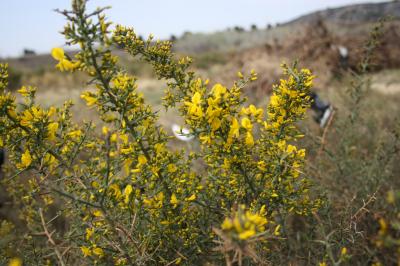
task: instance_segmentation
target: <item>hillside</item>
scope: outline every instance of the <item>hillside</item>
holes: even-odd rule
[[[353,5],[320,11],[305,15],[290,22],[278,26],[250,31],[230,29],[208,34],[202,33],[187,33],[173,42],[174,51],[180,55],[189,55],[194,57],[194,67],[208,77],[221,82],[231,82],[235,77],[235,73],[239,70],[245,71],[253,68],[260,72],[260,80],[255,86],[257,91],[267,92],[279,76],[279,66],[282,61],[290,62],[297,59],[305,65],[318,71],[320,86],[325,86],[337,69],[339,63],[338,46],[346,47],[349,51],[350,67],[355,67],[360,56],[360,51],[372,26],[378,19],[387,15],[391,15],[396,19],[387,25],[383,39],[383,45],[377,54],[377,62],[381,69],[397,69],[400,65],[400,51],[397,46],[400,41],[400,2],[385,2],[387,3]],[[22,79],[20,83],[29,83],[43,88],[56,87],[66,82],[71,87],[81,87],[84,77],[69,81],[69,76],[54,72],[54,60],[48,55],[31,55],[25,57],[10,59],[6,59],[13,71],[15,80]],[[136,61],[127,58],[117,49],[116,54],[121,55],[121,63],[126,66],[129,71],[138,76],[152,78],[152,71],[148,66]],[[16,88],[20,85],[11,81],[12,87]]]
[[[286,25],[292,25],[300,23],[311,23],[319,19],[323,18],[325,22],[329,23],[348,24],[354,24],[367,23],[374,22],[385,16],[391,16],[396,20],[400,19],[400,1],[391,1],[393,2],[374,3],[370,3],[353,5],[336,8],[329,8],[325,10],[315,12],[310,14],[304,15],[285,24]]]

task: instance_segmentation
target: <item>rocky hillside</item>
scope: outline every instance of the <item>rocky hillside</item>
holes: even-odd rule
[[[392,16],[395,20],[400,20],[400,1],[390,1],[392,2],[374,3],[370,3],[353,5],[336,8],[330,8],[322,11],[318,11],[313,13],[302,16],[285,24],[287,25],[291,25],[299,23],[311,23],[322,18],[326,22],[330,23],[351,24],[365,23],[370,22],[374,22],[385,16]]]

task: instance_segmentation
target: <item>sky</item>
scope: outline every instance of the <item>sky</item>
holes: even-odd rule
[[[88,6],[93,9],[98,6],[109,6],[113,8],[107,11],[107,16],[111,21],[135,28],[136,32],[145,36],[152,32],[157,38],[167,38],[173,34],[179,37],[184,31],[199,32],[211,32],[237,26],[248,28],[253,24],[263,28],[269,23],[273,24],[286,22],[297,17],[314,11],[351,4],[370,2],[385,2],[385,0],[90,0]],[[71,0],[0,0],[0,57],[13,57],[21,55],[24,48],[31,49],[38,53],[48,53],[52,47],[64,46],[63,36],[59,33],[66,22],[62,15],[56,13],[53,9],[69,9]]]

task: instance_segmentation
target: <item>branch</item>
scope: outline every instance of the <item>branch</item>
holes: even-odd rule
[[[41,208],[39,208],[39,212],[43,229],[44,229],[44,233],[47,237],[49,242],[53,245],[54,249],[55,252],[61,266],[65,266],[66,265],[63,260],[62,255],[59,250],[58,251],[57,245],[52,238],[52,233],[53,235],[54,231],[51,233],[50,234],[46,225],[46,223],[44,219],[43,212]]]

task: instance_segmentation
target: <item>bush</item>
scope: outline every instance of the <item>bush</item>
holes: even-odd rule
[[[247,78],[239,72],[240,79],[229,88],[219,84],[209,86],[209,81],[197,78],[195,73],[188,70],[191,61],[188,57],[175,60],[169,41],[154,41],[151,35],[145,42],[130,28],[119,25],[111,32],[102,9],[87,13],[84,0],[74,0],[70,11],[60,11],[69,21],[63,32],[69,45],[80,45],[81,50],[71,59],[59,48],[53,49],[52,55],[58,61],[57,68],[62,71],[81,71],[87,73],[96,91],[87,91],[81,96],[90,108],[95,108],[105,125],[100,134],[93,123],[76,124],[72,122],[71,101],[60,107],[43,108],[35,103],[35,87],[23,87],[18,91],[24,98],[24,103],[16,103],[15,98],[7,90],[7,65],[1,64],[0,86],[1,146],[7,149],[9,161],[3,183],[19,207],[18,214],[24,223],[24,227],[14,227],[8,221],[1,224],[2,243],[1,261],[19,256],[26,264],[114,264],[118,265],[219,263],[225,259],[227,263],[263,263],[273,255],[269,250],[274,242],[279,243],[279,235],[286,230],[282,221],[290,214],[306,216],[317,210],[322,200],[310,196],[310,181],[302,173],[305,151],[296,147],[294,143],[301,135],[294,124],[303,118],[310,101],[308,94],[314,78],[309,70],[283,65],[284,79],[275,87],[265,118],[263,109],[247,104],[242,95],[242,88],[258,77],[253,70]],[[177,108],[191,134],[200,142],[200,149],[187,153],[183,150],[174,150],[167,147],[171,137],[157,123],[157,114],[137,91],[136,79],[118,65],[118,58],[111,53],[114,46],[123,48],[134,58],[138,57],[152,66],[157,77],[166,81],[168,87],[162,102],[166,108]],[[195,171],[194,164],[202,164],[201,171]]]

